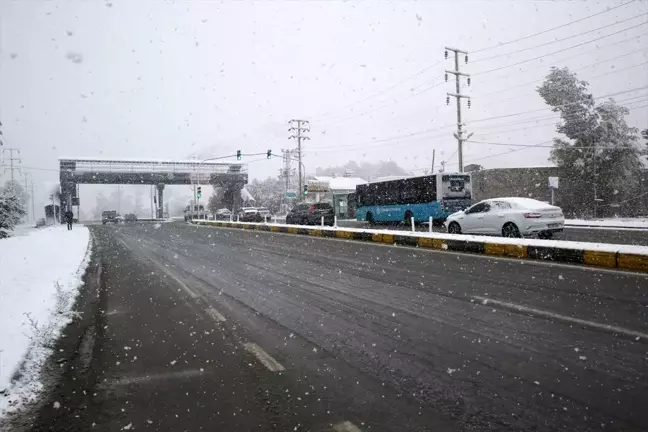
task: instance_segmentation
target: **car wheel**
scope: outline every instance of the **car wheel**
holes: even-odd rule
[[[508,222],[504,225],[502,229],[502,236],[505,237],[513,238],[517,238],[521,237],[520,232],[517,226],[513,223]]]
[[[460,225],[456,222],[451,222],[448,227],[448,233],[455,234],[461,234],[461,229]]]
[[[374,217],[372,212],[368,212],[366,215],[366,221],[372,226],[376,224]]]

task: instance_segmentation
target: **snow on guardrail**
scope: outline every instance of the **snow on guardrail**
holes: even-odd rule
[[[565,220],[565,226],[584,227],[606,228],[611,229],[643,229],[648,230],[648,218],[611,218],[607,219],[586,220],[582,219],[569,219]]]

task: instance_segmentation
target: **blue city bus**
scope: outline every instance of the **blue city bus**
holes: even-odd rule
[[[356,200],[357,204],[356,217],[357,221],[366,221],[371,224],[385,222],[402,222],[409,223],[412,216],[417,223],[428,222],[431,216],[435,225],[444,222],[447,216],[457,211],[465,209],[472,204],[472,181],[469,173],[440,173],[431,175],[370,183],[356,186]]]

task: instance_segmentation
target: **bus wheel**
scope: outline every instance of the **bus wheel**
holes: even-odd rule
[[[375,221],[372,212],[368,212],[366,215],[366,221],[371,225],[375,225]]]
[[[456,222],[451,222],[449,226],[448,227],[448,233],[457,234],[461,234],[461,229],[460,225]]]
[[[404,215],[404,224],[407,225],[411,224],[411,219],[413,216],[412,212],[409,210],[407,210]]]

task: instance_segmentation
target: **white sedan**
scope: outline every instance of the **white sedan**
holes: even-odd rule
[[[560,207],[553,206],[547,203],[527,198],[495,198],[482,201],[465,210],[451,214],[446,220],[446,224],[448,233],[465,234],[477,234],[494,235],[508,237],[536,236],[547,239],[551,238],[555,232],[561,232],[564,228],[564,216]]]

